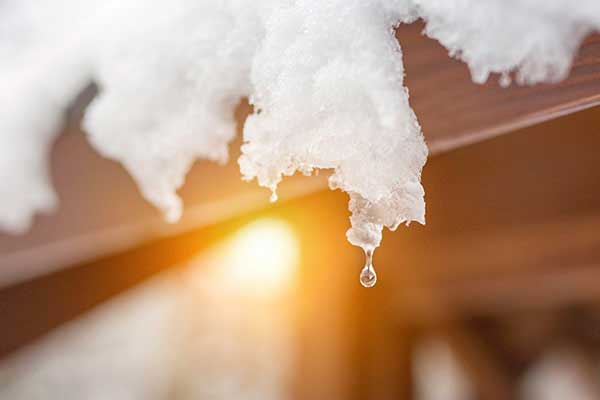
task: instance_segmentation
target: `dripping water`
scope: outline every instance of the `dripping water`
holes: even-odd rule
[[[373,287],[377,281],[377,275],[373,266],[372,260],[373,254],[373,249],[365,250],[366,261],[365,265],[361,271],[360,276],[360,282],[364,287],[369,288]]]

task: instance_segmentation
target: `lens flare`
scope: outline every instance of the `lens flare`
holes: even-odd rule
[[[299,253],[296,235],[288,224],[281,220],[267,218],[263,218],[253,222],[236,232],[220,249],[216,267],[224,280],[242,290],[255,290],[266,293],[274,292],[289,286],[297,269],[299,258]]]

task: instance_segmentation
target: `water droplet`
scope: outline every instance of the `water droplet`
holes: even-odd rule
[[[272,203],[276,202],[278,199],[278,195],[273,191],[270,197],[269,201]]]
[[[377,280],[377,276],[375,271],[372,265],[366,265],[362,270],[360,274],[360,282],[364,287],[369,288],[373,287],[376,284]]]
[[[370,249],[365,251],[366,259],[366,263],[360,274],[360,282],[364,287],[369,288],[373,287],[377,281],[377,275],[373,266],[372,262],[373,250]]]

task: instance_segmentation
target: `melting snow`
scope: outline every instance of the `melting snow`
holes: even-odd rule
[[[394,26],[421,18],[427,22],[425,34],[440,41],[455,56],[469,64],[475,82],[484,82],[490,73],[502,73],[501,84],[511,84],[507,73],[515,71],[518,84],[564,79],[580,42],[587,33],[600,27],[600,1],[579,1],[576,8],[566,1],[518,0],[331,0],[244,1],[180,0],[146,2],[142,0],[5,0],[0,5],[0,147],[6,149],[0,159],[0,228],[17,234],[27,229],[35,212],[50,210],[57,203],[46,172],[48,149],[60,128],[65,109],[85,86],[94,81],[101,91],[88,109],[83,123],[92,145],[103,155],[121,162],[136,180],[144,197],[161,209],[168,220],[176,221],[181,213],[181,202],[176,193],[195,158],[227,161],[227,145],[234,135],[233,109],[241,97],[248,96],[256,111],[246,121],[240,167],[243,175],[274,191],[283,176],[325,168],[334,170],[329,185],[349,193],[352,226],[348,233],[349,241],[366,249],[379,246],[383,226],[394,229],[402,222],[424,222],[425,209],[420,174],[428,153],[417,119],[409,105],[408,92],[403,83],[402,51],[394,36]]]

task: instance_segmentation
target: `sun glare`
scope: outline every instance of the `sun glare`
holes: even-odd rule
[[[295,234],[288,224],[281,220],[264,218],[255,221],[235,232],[232,238],[225,243],[220,252],[219,269],[228,282],[246,289],[251,289],[255,288],[264,292],[274,291],[287,287],[293,278],[298,264],[299,253],[297,239]]]

